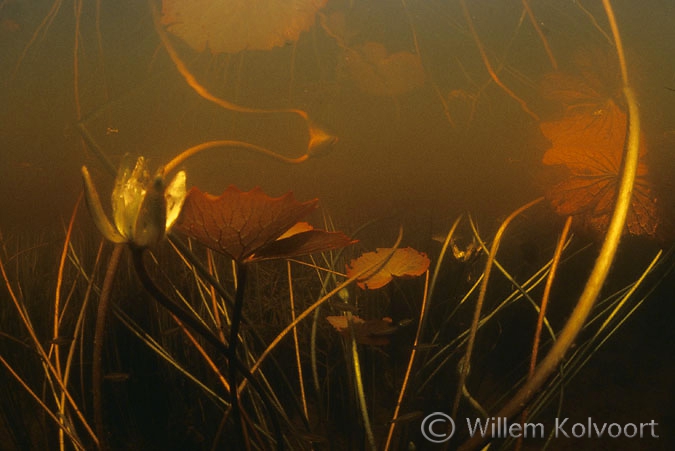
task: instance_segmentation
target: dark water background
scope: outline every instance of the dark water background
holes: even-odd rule
[[[493,230],[510,211],[543,193],[541,158],[548,146],[535,121],[489,79],[456,1],[424,0],[394,1],[329,1],[323,12],[328,17],[344,16],[350,46],[379,41],[391,52],[416,52],[413,39],[416,34],[426,78],[424,85],[393,97],[363,92],[346,67],[347,54],[317,23],[295,43],[268,51],[245,51],[232,55],[198,54],[176,40],[174,44],[199,80],[216,94],[239,104],[261,108],[300,108],[340,140],[330,152],[299,166],[288,166],[260,156],[238,151],[211,151],[185,162],[189,183],[216,194],[232,183],[245,190],[259,185],[272,196],[292,190],[299,200],[317,197],[338,228],[351,230],[368,221],[389,217],[387,224],[404,224],[409,242],[428,243],[431,235],[446,228],[461,212],[471,211],[487,231]],[[55,3],[51,1],[0,1],[0,230],[5,237],[60,232],[81,192],[80,166],[90,166],[101,193],[109,192],[112,181],[81,138],[74,124],[96,111],[97,117],[84,123],[114,164],[126,153],[148,156],[153,166],[164,163],[187,147],[211,139],[236,139],[262,145],[291,158],[303,154],[307,139],[305,124],[294,115],[256,115],[228,112],[198,97],[183,81],[158,41],[145,1],[101,1],[99,43],[94,2],[84,2],[77,35],[73,4],[65,1],[49,26],[34,34]],[[651,172],[662,197],[665,217],[671,216],[675,157],[675,2],[615,0],[613,4],[628,57],[629,71],[639,97],[644,132],[650,151]],[[672,321],[668,319],[673,290],[672,279],[626,329],[625,340],[606,351],[583,377],[590,382],[572,389],[568,399],[586,399],[598,393],[603,401],[595,417],[607,413],[607,401],[630,391],[630,408],[619,406],[628,418],[633,409],[660,416],[674,428],[673,348],[658,345],[672,340]],[[499,77],[543,119],[550,119],[551,109],[541,97],[539,82],[552,69],[540,41],[523,13],[520,0],[468,1],[473,20],[493,65],[504,64]],[[563,71],[575,72],[574,56],[588,52],[613,55],[613,49],[573,1],[531,1],[538,20]],[[391,245],[398,229],[393,227],[372,237],[371,247]],[[606,31],[608,28],[600,2],[585,1],[584,5]],[[656,247],[650,243],[629,248],[638,262]],[[558,231],[553,214],[542,211],[551,230],[531,232],[533,237]],[[74,54],[77,58],[79,113],[76,108]],[[611,73],[616,67],[598,67],[599,73]],[[622,273],[632,278],[639,269]],[[444,101],[452,120],[445,115]]]

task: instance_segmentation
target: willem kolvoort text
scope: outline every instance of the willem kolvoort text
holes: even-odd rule
[[[570,423],[569,418],[556,418],[553,425],[553,437],[558,438],[658,438],[657,428],[658,424],[653,420],[646,422],[621,424],[617,423],[597,422],[590,417],[584,422]],[[467,427],[471,436],[479,435],[483,437],[502,438],[544,438],[548,435],[544,423],[510,423],[506,417],[492,417],[485,419],[467,419]]]

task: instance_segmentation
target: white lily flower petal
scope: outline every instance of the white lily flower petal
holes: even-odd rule
[[[154,245],[164,237],[169,229],[178,218],[186,196],[186,174],[181,170],[166,187],[164,183],[164,170],[160,168],[152,180],[144,158],[139,156],[132,169],[129,159],[122,163],[117,175],[112,195],[113,225],[105,215],[100,200],[85,166],[82,170],[85,186],[85,192],[92,216],[98,228],[107,239],[116,243],[130,243],[136,246],[145,247]]]
[[[166,204],[166,219],[165,232],[168,232],[179,216],[186,197],[186,175],[185,171],[179,171],[169,184],[164,193]]]
[[[113,221],[118,231],[130,241],[134,240],[136,229],[136,225],[140,212],[143,203],[147,193],[147,187],[150,177],[143,157],[139,157],[136,162],[132,171],[126,162],[121,165],[115,183],[112,195]]]

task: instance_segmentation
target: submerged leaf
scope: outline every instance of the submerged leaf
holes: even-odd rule
[[[317,199],[301,203],[296,201],[291,192],[277,198],[268,197],[259,187],[247,192],[243,192],[231,185],[219,196],[213,196],[193,187],[187,195],[180,218],[176,224],[177,229],[212,249],[225,254],[240,262],[248,262],[256,260],[293,257],[333,249],[351,244],[353,240],[341,233],[315,230],[305,223],[298,223],[299,219],[306,215],[317,207]]]
[[[356,241],[340,232],[331,232],[313,229],[306,223],[299,223],[281,236],[281,237],[265,246],[253,254],[249,260],[261,260],[268,259],[297,257],[314,253],[322,252],[347,246],[356,242]],[[295,229],[299,224],[305,225],[310,227],[310,229],[301,231]]]
[[[362,91],[379,96],[397,96],[411,91],[422,86],[425,80],[425,73],[419,57],[409,52],[401,51],[390,55],[382,44],[375,42],[368,42],[359,47],[346,50],[344,58],[344,65],[350,76]]]
[[[396,249],[390,258],[386,258],[391,254],[391,248],[379,248],[374,252],[369,252],[362,255],[358,258],[351,261],[347,268],[347,276],[351,277],[356,274],[369,268],[373,268],[372,270],[365,273],[361,278],[357,279],[357,285],[363,289],[376,289],[386,285],[395,277],[414,277],[422,275],[429,267],[430,261],[425,254],[409,247],[408,248]]]
[[[317,11],[324,6],[327,0],[226,0],[162,0],[162,24],[167,26],[168,31],[179,37],[197,51],[202,51],[207,48],[213,53],[234,53],[245,50],[268,50],[297,40],[302,32],[307,30],[313,25]]]
[[[566,177],[550,189],[546,195],[559,215],[571,215],[585,227],[602,234],[607,228],[614,206],[618,190],[627,124],[626,114],[610,99],[603,108],[590,112],[579,111],[558,121],[542,123],[540,127],[543,133],[551,142],[553,146],[543,156],[543,163],[547,165],[559,165],[566,169]],[[641,135],[638,167],[631,205],[626,222],[627,228],[631,234],[654,236],[659,222],[655,197],[652,192],[651,184],[647,181],[648,169],[644,158],[647,148]]]
[[[619,72],[616,58],[613,51],[611,52],[590,48],[581,51],[575,55],[573,63],[574,74],[563,72],[555,72],[545,75],[541,83],[541,92],[543,97],[554,101],[564,107],[566,113],[583,111],[588,113],[597,112],[602,109],[609,99],[618,99],[618,103],[624,98],[621,89],[622,83],[618,76]]]
[[[607,100],[598,89],[583,79],[560,72],[556,72],[545,75],[541,85],[543,97],[556,101],[565,107],[567,111],[575,109],[580,110],[593,111],[599,108]]]
[[[388,345],[390,340],[386,337],[398,329],[392,325],[392,319],[387,317],[380,319],[365,320],[352,314],[351,319],[351,325],[353,329],[354,337],[357,343],[378,346]],[[346,338],[350,337],[349,325],[347,316],[327,316],[326,318],[331,325],[342,335]]]
[[[196,239],[206,246],[230,256],[237,261],[242,261],[267,244],[273,242],[302,218],[317,207],[317,199],[301,203],[297,202],[291,192],[277,198],[268,197],[258,186],[249,192],[243,192],[233,186],[229,186],[220,196],[213,196],[194,187],[190,190],[184,203],[183,211],[176,227],[188,235]]]

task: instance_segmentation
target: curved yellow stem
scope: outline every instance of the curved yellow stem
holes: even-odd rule
[[[190,87],[201,97],[225,109],[241,113],[266,114],[274,114],[285,113],[299,115],[305,123],[308,131],[308,143],[306,153],[297,159],[287,159],[271,151],[255,145],[241,146],[239,147],[248,147],[287,162],[298,163],[305,161],[309,156],[313,156],[330,148],[337,142],[337,138],[315,125],[304,110],[293,108],[267,109],[255,108],[239,105],[216,96],[198,81],[181,59],[159,21],[159,16],[156,6],[150,1],[150,6],[156,31],[164,47],[178,71]],[[177,164],[170,164],[172,170]],[[165,169],[167,174],[171,170]]]
[[[615,256],[625,225],[638,166],[640,131],[639,110],[635,96],[629,84],[624,51],[610,0],[602,0],[612,30],[621,69],[624,96],[628,105],[629,119],[628,133],[624,155],[622,174],[615,207],[605,238],[594,266],[583,291],[571,315],[550,351],[537,367],[533,375],[494,417],[511,418],[524,408],[529,401],[556,369],[585,323],[606,279]],[[476,449],[484,439],[477,435],[461,446],[460,450]]]
[[[305,154],[297,158],[289,158],[274,152],[264,147],[242,141],[230,140],[214,140],[201,143],[185,150],[175,157],[168,163],[164,167],[164,174],[167,175],[174,170],[189,158],[205,150],[219,148],[226,148],[233,149],[235,148],[244,149],[259,153],[285,163],[296,164],[306,161],[310,156]]]

